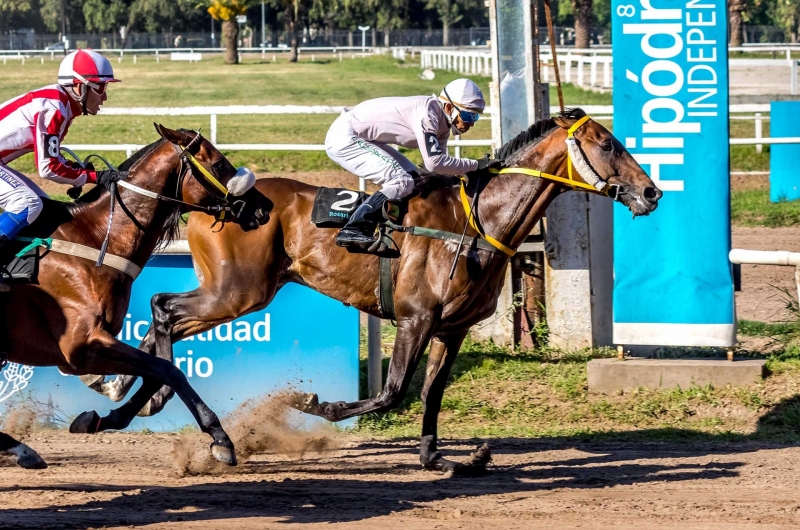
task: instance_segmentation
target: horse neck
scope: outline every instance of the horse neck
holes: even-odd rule
[[[547,207],[563,188],[560,184],[544,179],[518,174],[506,174],[493,177],[481,192],[477,202],[477,215],[486,233],[510,247],[515,248],[522,244],[546,211]],[[539,170],[545,173],[559,175],[565,171],[567,161],[563,130],[559,128],[541,140],[510,159],[513,166]]]
[[[118,186],[121,201],[117,200],[108,249],[109,253],[125,258],[142,267],[151,256],[164,232],[167,220],[179,205],[174,203],[143,196]],[[178,159],[163,149],[173,149],[169,143],[157,149],[137,163],[132,168],[127,182],[147,190],[169,196],[175,196],[179,167]],[[71,241],[82,241],[89,246],[99,249],[105,238],[112,194],[106,193],[99,199],[80,210],[69,227],[75,226],[66,237]],[[122,203],[136,220],[136,222],[123,210]]]

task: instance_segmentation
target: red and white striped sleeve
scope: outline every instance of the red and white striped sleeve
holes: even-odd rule
[[[66,132],[67,124],[66,110],[61,105],[57,106],[46,105],[35,117],[34,122],[34,155],[39,173],[41,177],[60,183],[81,186],[86,183],[93,183],[97,180],[95,172],[84,169],[77,164],[66,160],[60,153],[60,143]]]

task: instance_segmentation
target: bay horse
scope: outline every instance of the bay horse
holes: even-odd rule
[[[392,265],[397,333],[385,386],[378,397],[351,402],[320,402],[315,394],[302,397],[297,408],[334,422],[363,414],[388,410],[402,402],[426,346],[431,343],[421,397],[424,404],[420,458],[425,469],[471,473],[470,466],[445,459],[437,449],[437,422],[445,385],[454,360],[470,327],[494,313],[510,255],[523,242],[557,194],[572,188],[613,189],[615,199],[628,207],[635,217],[654,211],[662,194],[622,144],[605,128],[576,109],[533,125],[497,151],[507,167],[497,175],[472,173],[463,192],[451,184],[409,201],[402,225],[432,228],[460,235],[468,220],[469,201],[475,205],[469,236],[480,237],[476,227],[510,253],[437,239],[393,232],[402,255]],[[259,180],[255,186],[276,204],[270,222],[249,234],[232,225],[214,233],[204,229],[209,217],[193,213],[188,224],[188,239],[201,285],[192,292],[156,295],[152,298],[153,324],[139,348],[171,360],[173,343],[267,306],[281,287],[290,281],[302,284],[364,312],[384,318],[379,301],[379,259],[373,255],[351,254],[334,244],[337,229],[320,229],[309,221],[317,187],[286,179]],[[122,399],[134,380],[123,376],[98,389],[113,399]],[[171,392],[164,388],[145,407],[142,414],[153,414],[163,407]],[[488,449],[478,452],[472,466],[479,471],[488,460]],[[458,248],[461,255],[451,281],[447,277]],[[572,162],[581,176],[572,177]]]
[[[190,410],[203,431],[213,438],[211,449],[215,459],[231,465],[236,463],[233,444],[214,413],[193,390],[184,374],[170,362],[126,345],[115,338],[122,328],[130,298],[133,279],[160,243],[176,236],[181,213],[190,210],[214,211],[217,217],[232,213],[230,204],[255,181],[251,173],[240,174],[218,150],[198,133],[184,130],[173,130],[157,125],[161,139],[138,152],[119,167],[129,171],[128,178],[115,184],[120,187],[113,195],[105,187],[97,186],[70,205],[48,200],[42,214],[27,230],[33,235],[53,234],[53,243],[66,242],[74,248],[83,248],[84,257],[50,251],[41,259],[37,284],[14,285],[9,293],[0,298],[7,335],[7,360],[31,366],[56,366],[65,374],[126,374],[143,378],[140,392],[148,398],[164,384],[174,389]],[[44,460],[31,448],[8,435],[0,433],[0,451],[17,456],[17,463],[24,468],[46,467]],[[100,421],[94,413],[82,413],[71,425],[70,432],[92,432],[117,428],[114,414]],[[237,205],[239,217],[232,222],[249,230],[268,220],[268,215],[258,209],[265,204]],[[97,267],[93,258],[87,259],[86,253],[103,245],[113,199],[121,209],[110,224],[105,265]],[[238,198],[252,203],[255,189]],[[128,273],[114,267],[126,262]]]

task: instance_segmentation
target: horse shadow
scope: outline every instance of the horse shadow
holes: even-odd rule
[[[65,484],[45,487],[29,486],[0,489],[0,493],[13,491],[20,495],[44,491],[57,496],[66,492],[82,492],[91,499],[75,505],[56,504],[30,509],[3,509],[2,520],[12,527],[37,527],[46,516],[49,525],[80,528],[119,524],[142,525],[175,522],[204,522],[238,518],[271,518],[284,523],[347,523],[404,512],[411,514],[428,509],[427,504],[459,497],[477,499],[484,495],[530,494],[557,489],[585,489],[691,481],[731,479],[738,477],[745,462],[734,455],[775,447],[775,443],[744,436],[737,440],[710,434],[690,444],[679,440],[695,438],[694,434],[673,429],[674,442],[619,441],[602,435],[584,440],[573,437],[538,439],[504,438],[492,441],[499,460],[483,478],[452,477],[428,472],[408,463],[416,460],[416,441],[404,440],[367,441],[351,449],[343,456],[323,455],[298,461],[274,459],[247,463],[228,479],[193,477],[180,486],[142,485]],[[469,452],[464,441],[444,441],[448,454],[463,457]],[[537,460],[536,453],[565,450],[563,459]],[[643,434],[664,435],[663,429]],[[371,457],[367,466],[362,462],[364,457]],[[533,452],[532,459],[522,456]]]

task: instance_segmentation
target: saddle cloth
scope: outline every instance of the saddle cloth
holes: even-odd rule
[[[312,221],[318,228],[337,228],[345,225],[356,208],[364,202],[368,196],[365,192],[356,191],[342,188],[328,188],[322,187],[317,190],[312,211]]]

